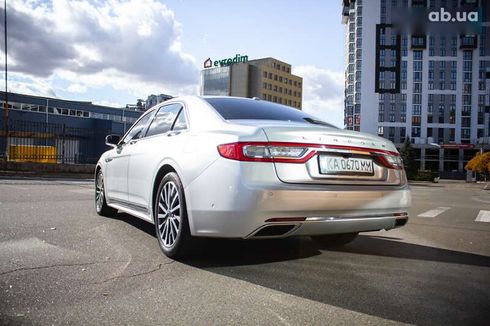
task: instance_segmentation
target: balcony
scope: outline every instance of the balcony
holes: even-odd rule
[[[479,5],[479,1],[477,0],[461,0],[461,6],[464,7],[470,7],[477,8]]]
[[[412,7],[425,8],[427,7],[427,0],[412,0]]]
[[[426,49],[426,35],[412,35],[411,42],[411,49]]]
[[[463,35],[459,38],[461,39],[460,45],[460,49],[476,49],[477,47],[477,36],[475,35]]]

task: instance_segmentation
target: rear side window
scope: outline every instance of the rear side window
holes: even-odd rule
[[[182,104],[170,104],[160,108],[155,116],[148,129],[146,136],[150,136],[158,134],[162,134],[168,132],[172,127],[177,116],[182,108]]]
[[[238,120],[242,119],[263,120],[274,120],[298,122],[317,124],[337,128],[333,126],[299,110],[267,101],[259,100],[255,100],[243,98],[228,98],[210,97],[208,98],[203,98],[226,120]]]
[[[187,124],[185,114],[185,112],[183,108],[182,107],[175,122],[173,126],[172,130],[183,130],[187,129]]]

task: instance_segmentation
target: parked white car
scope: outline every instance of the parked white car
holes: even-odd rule
[[[299,110],[262,100],[228,97],[180,97],[165,102],[146,111],[123,137],[111,135],[106,138],[106,143],[113,148],[102,155],[96,167],[96,211],[101,215],[115,214],[119,210],[155,224],[158,241],[163,252],[172,258],[192,250],[192,237],[216,237],[249,239],[296,236],[309,236],[324,244],[344,244],[353,240],[359,232],[391,229],[407,224],[410,195],[401,158],[394,145],[386,139],[366,134],[338,129]]]

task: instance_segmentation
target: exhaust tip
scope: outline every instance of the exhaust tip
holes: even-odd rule
[[[259,230],[254,236],[255,237],[263,237],[276,236],[280,236],[285,234],[292,230],[296,225],[269,225]]]
[[[408,217],[404,217],[406,218],[397,218],[395,223],[395,227],[401,227],[407,224],[408,220]]]

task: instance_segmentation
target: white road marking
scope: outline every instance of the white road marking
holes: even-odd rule
[[[425,212],[418,215],[418,217],[434,218],[435,217],[441,214],[450,209],[452,208],[450,207],[437,207],[437,208],[429,210]]]
[[[490,222],[490,211],[484,210],[480,210],[478,215],[476,219],[474,220],[477,222]]]

